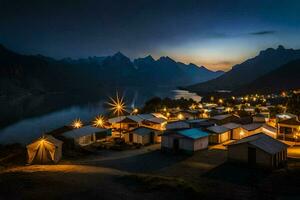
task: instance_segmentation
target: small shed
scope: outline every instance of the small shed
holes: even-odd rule
[[[228,160],[230,161],[237,162],[246,163],[252,166],[259,166],[269,168],[274,168],[278,167],[282,165],[286,162],[287,158],[287,145],[263,133],[259,133],[254,135],[249,136],[235,142],[229,145],[228,146]]]
[[[215,125],[217,126],[212,126],[207,128],[207,129],[210,133],[209,134],[209,143],[214,144],[219,144],[227,141],[230,140],[230,129],[227,128],[223,126],[221,126]]]
[[[27,146],[28,162],[30,164],[45,164],[58,163],[62,156],[62,146],[63,142],[57,139],[50,135],[44,135],[44,136],[36,140]]]
[[[84,146],[91,144],[97,141],[105,139],[107,136],[111,136],[111,129],[107,129],[99,128],[93,126],[87,125],[89,126],[84,126],[80,128],[76,129],[73,129],[62,134],[65,137],[73,140],[75,145]]]
[[[162,132],[159,130],[154,129],[147,127],[140,127],[133,130],[126,134],[125,134],[124,138],[126,143],[135,143],[144,145],[149,144],[160,143],[161,141],[161,136]]]
[[[208,147],[208,134],[207,132],[200,129],[194,128],[190,129],[188,129],[176,130],[167,131],[162,135],[162,139],[161,146],[162,150],[172,151],[176,152],[180,151],[184,151],[190,153],[200,150],[205,149]]]

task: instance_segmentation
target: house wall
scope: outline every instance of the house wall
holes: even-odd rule
[[[194,140],[194,151],[203,150],[201,149],[206,149],[208,146],[208,137],[203,137],[205,138],[199,138],[201,139]]]
[[[213,144],[217,144],[225,142],[229,140],[230,138],[230,131],[229,131],[219,134],[214,133],[209,135],[209,143]]]
[[[277,154],[273,156],[274,155],[269,154],[264,151],[253,146],[248,144],[249,143],[243,143],[245,144],[241,144],[228,146],[228,160],[237,162],[248,163],[248,147],[252,147],[256,149],[256,165],[259,166],[263,167],[272,168],[273,166],[273,157],[276,156],[277,156],[277,160],[278,164],[284,162],[286,159],[286,151],[280,152]]]
[[[240,133],[242,129],[243,128],[237,128],[232,130],[232,135],[231,139],[238,140],[236,139],[241,139]]]
[[[193,152],[199,150],[207,148],[208,144],[208,137],[204,138],[201,138],[197,140],[194,140],[182,137],[179,138],[173,135],[168,135],[170,136],[162,136],[161,146],[164,148],[173,149],[173,140],[177,138],[179,139],[179,148],[180,150],[184,150],[189,152]]]

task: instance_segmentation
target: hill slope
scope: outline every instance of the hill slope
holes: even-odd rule
[[[274,70],[267,74],[260,77],[251,83],[235,91],[235,93],[254,93],[264,92],[262,93],[279,92],[285,90],[295,89],[299,89],[300,87],[300,59],[297,60],[293,61],[292,61]]]
[[[205,93],[214,92],[218,90],[235,90],[241,87],[250,83],[261,76],[279,67],[284,64],[288,63],[290,61],[300,58],[300,50],[286,49],[282,46],[280,46],[276,49],[270,48],[260,52],[259,55],[240,64],[236,65],[229,71],[223,75],[215,79],[202,83],[189,86],[187,89],[200,93]]]

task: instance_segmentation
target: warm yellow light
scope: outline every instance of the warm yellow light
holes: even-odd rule
[[[235,98],[236,97],[232,96],[232,99],[235,100]]]
[[[112,109],[113,113],[118,115],[123,114],[124,110],[125,112],[126,105],[125,107],[125,102],[123,101],[123,97],[121,98],[120,99],[117,92],[116,97],[115,99],[111,98],[110,97],[111,101],[112,102],[107,103],[111,106],[111,111]]]
[[[72,127],[75,128],[81,128],[83,125],[82,121],[79,119],[75,119],[72,123]]]
[[[245,134],[242,130],[240,133],[240,136],[243,136]]]
[[[98,127],[104,127],[104,124],[105,120],[103,116],[98,116],[94,119],[93,124],[93,126]]]
[[[183,116],[180,112],[180,114],[178,114],[177,118],[180,120],[184,119],[183,118]]]
[[[166,106],[165,108],[164,106],[163,111],[166,112],[167,110]]]
[[[196,106],[197,105],[192,104],[190,107],[191,110],[195,110]]]
[[[222,104],[223,103],[223,99],[219,99],[219,103]]]
[[[169,117],[170,115],[169,111],[167,114],[166,112],[166,116]]]

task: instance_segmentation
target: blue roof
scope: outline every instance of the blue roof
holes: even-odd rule
[[[200,139],[198,138],[208,137],[208,133],[204,131],[200,130],[202,129],[193,128],[192,129],[188,129],[177,131],[179,134],[193,139]]]

